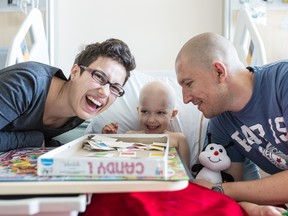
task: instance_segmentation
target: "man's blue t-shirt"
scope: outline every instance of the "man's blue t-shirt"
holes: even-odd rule
[[[288,137],[287,133],[288,117],[288,61],[282,61],[271,64],[265,65],[261,67],[250,67],[249,70],[254,73],[254,85],[252,97],[243,109],[238,112],[226,112],[216,117],[212,118],[209,123],[208,132],[212,134],[212,142],[220,143],[226,145],[232,140],[235,144],[227,150],[232,162],[243,162],[246,156],[266,172],[272,174],[288,169]]]

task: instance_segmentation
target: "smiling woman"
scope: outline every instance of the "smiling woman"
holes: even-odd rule
[[[135,61],[128,46],[122,41],[118,39],[109,39],[103,42],[87,45],[83,51],[77,55],[74,63],[70,72],[70,77],[68,81],[61,69],[37,62],[28,62],[16,64],[9,67],[5,68],[0,71],[0,102],[1,106],[0,111],[0,151],[6,151],[19,148],[28,147],[39,147],[42,145],[53,146],[61,144],[57,141],[53,140],[53,137],[57,136],[74,128],[86,120],[91,118],[104,111],[122,94],[121,89],[130,76],[130,71],[135,68]],[[95,71],[101,71],[102,81],[98,79]],[[119,93],[115,92],[118,88]]]
[[[108,107],[116,100],[117,96],[111,92],[109,83],[104,84],[94,79],[95,75],[95,71],[101,71],[103,77],[105,76],[107,80],[110,79],[112,83],[117,83],[117,85],[123,85],[126,75],[126,71],[124,67],[120,63],[110,58],[100,57],[90,65],[89,68],[89,72],[86,66],[86,70],[82,69],[76,64],[74,65],[75,69],[75,75],[73,72],[71,75],[72,85],[77,87],[71,89],[76,90],[73,95],[72,103],[80,102],[79,110],[76,110],[77,116],[81,118],[86,120],[92,118],[95,112],[104,111]],[[76,97],[80,100],[75,100]],[[82,106],[85,109],[81,109]],[[84,71],[88,71],[84,73]],[[93,71],[93,73],[90,72]]]

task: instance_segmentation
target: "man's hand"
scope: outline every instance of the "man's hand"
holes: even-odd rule
[[[277,207],[269,205],[258,205],[253,203],[247,202],[239,202],[239,205],[247,212],[249,216],[282,216],[282,213],[287,211],[283,208]]]

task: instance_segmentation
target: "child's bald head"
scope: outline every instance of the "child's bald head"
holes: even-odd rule
[[[167,83],[157,80],[156,80],[145,84],[142,88],[139,95],[139,106],[144,105],[142,104],[147,102],[145,101],[152,102],[154,98],[154,100],[160,101],[164,104],[166,104],[166,108],[170,109],[174,109],[175,108],[175,104],[176,98],[174,90]]]

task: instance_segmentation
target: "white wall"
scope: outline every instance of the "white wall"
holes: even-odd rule
[[[54,65],[63,69],[66,74],[69,72],[74,60],[75,56],[83,45],[113,37],[121,39],[127,43],[135,57],[138,70],[174,70],[174,64],[175,58],[179,50],[186,41],[193,36],[201,32],[210,31],[222,34],[223,30],[223,0],[145,0],[141,1],[137,0],[67,0],[56,0],[54,3],[54,20],[55,54]]]

